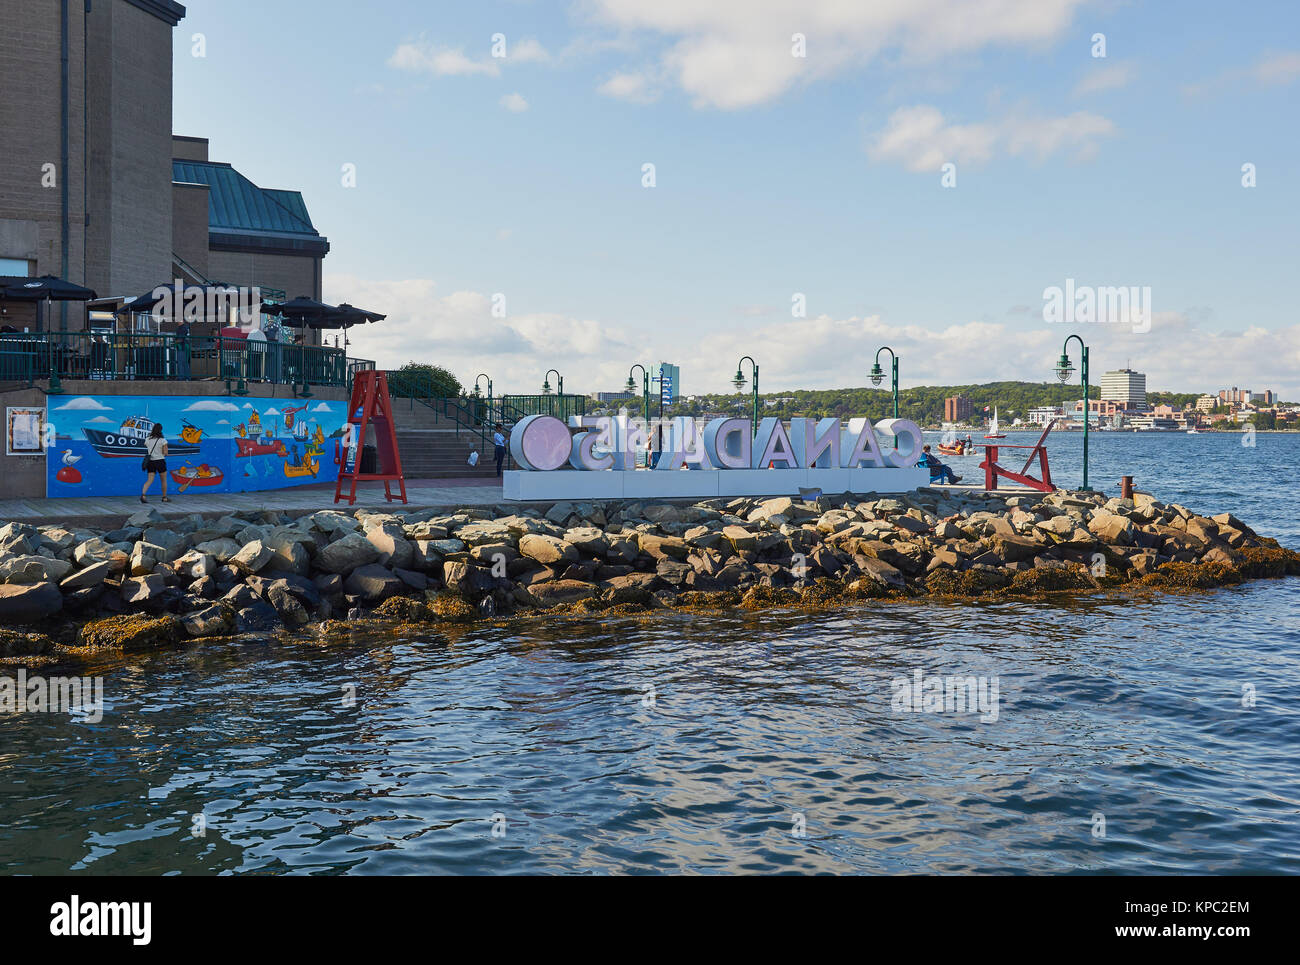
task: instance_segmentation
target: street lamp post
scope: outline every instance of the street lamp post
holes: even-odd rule
[[[893,415],[895,419],[899,418],[899,359],[891,348],[886,345],[877,350],[870,376],[873,385],[879,386],[883,379],[884,374],[879,362],[880,353],[886,350],[890,353],[892,364]]]
[[[558,395],[560,398],[561,411],[563,408],[563,376],[554,368],[548,370],[544,377],[542,389],[543,395],[549,396],[551,391],[549,380],[549,375],[553,373],[557,376],[557,383]]]
[[[1069,380],[1073,367],[1068,355],[1068,348],[1070,340],[1078,340],[1081,350],[1081,379],[1083,391],[1084,426],[1083,447],[1083,473],[1082,488],[1089,491],[1088,474],[1088,457],[1089,453],[1088,436],[1090,416],[1089,407],[1089,349],[1078,334],[1072,334],[1064,341],[1062,352],[1056,367],[1056,374],[1060,382],[1064,384]]]
[[[492,412],[493,386],[491,378],[485,373],[481,373],[476,377],[475,386],[475,394],[480,394],[480,382],[485,379],[487,380],[487,408],[486,413],[488,421],[493,421]]]
[[[732,381],[738,393],[742,390],[746,380],[743,375],[742,368],[744,362],[749,360],[752,370],[752,413],[751,426],[752,432],[756,432],[757,428],[759,405],[759,366],[750,356],[744,356],[739,361],[736,373]]]
[[[870,376],[873,385],[879,386],[884,376],[879,361],[880,353],[887,350],[890,354],[892,365],[892,380],[893,414],[895,419],[899,419],[899,359],[892,348],[884,346],[877,350]],[[895,448],[897,445],[897,434],[894,438]]]
[[[643,415],[647,433],[649,432],[650,414],[649,385],[649,373],[641,363],[636,363],[630,367],[625,389],[629,393],[636,391],[632,373],[636,369],[640,368],[642,373]]]

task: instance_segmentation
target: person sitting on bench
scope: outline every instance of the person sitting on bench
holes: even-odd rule
[[[955,475],[949,467],[941,462],[938,458],[931,453],[931,448],[928,444],[923,446],[923,454],[918,464],[930,468],[930,481],[942,480],[948,484],[958,483],[962,477]]]

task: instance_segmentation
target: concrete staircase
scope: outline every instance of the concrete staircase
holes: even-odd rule
[[[420,479],[447,477],[495,477],[495,468],[490,440],[485,450],[479,449],[480,461],[477,467],[470,467],[467,461],[472,450],[479,445],[477,434],[472,435],[464,431],[458,436],[453,428],[398,428],[397,437],[405,478]]]

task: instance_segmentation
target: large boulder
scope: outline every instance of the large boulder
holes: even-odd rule
[[[229,604],[215,603],[209,606],[181,617],[182,624],[187,634],[192,637],[204,637],[224,635],[233,632],[237,619],[236,611]]]
[[[220,563],[227,563],[242,550],[241,545],[234,540],[226,537],[222,537],[199,543],[193,548],[201,553],[212,556]]]
[[[564,604],[569,604],[594,597],[596,593],[596,587],[588,583],[575,580],[557,580],[533,584],[529,589],[530,594],[541,605],[547,607]]]
[[[114,570],[111,562],[96,563],[66,577],[62,580],[60,587],[65,592],[72,592],[84,588],[101,586],[105,580],[113,574]]]
[[[522,555],[544,564],[551,564],[561,560],[576,561],[579,557],[576,547],[562,539],[542,534],[527,534],[520,539],[519,550]]]
[[[395,522],[386,522],[365,530],[365,538],[378,550],[377,563],[399,568],[410,568],[415,558],[415,546],[405,537],[402,525]]]
[[[758,535],[739,525],[730,525],[723,528],[721,535],[731,546],[736,552],[755,550],[758,544]]]
[[[360,567],[375,563],[381,552],[362,533],[354,532],[330,542],[318,552],[317,563],[319,568],[327,572],[347,574]]]
[[[675,536],[662,536],[644,532],[638,534],[638,545],[641,551],[649,555],[657,560],[670,559],[681,561],[686,559],[690,552],[691,546],[683,538]]]
[[[62,580],[74,568],[70,562],[38,555],[26,555],[0,558],[0,582],[6,583],[25,584]]]
[[[0,625],[25,624],[43,620],[60,611],[63,606],[63,597],[57,584],[48,581],[29,584],[0,584]]]
[[[369,563],[353,569],[344,584],[347,593],[362,597],[368,603],[374,603],[401,592],[405,589],[405,584],[387,568],[376,563]]]
[[[121,586],[121,597],[124,603],[131,604],[145,604],[160,597],[166,590],[166,582],[161,575],[151,574],[149,575],[124,579]]]
[[[243,547],[229,562],[233,566],[245,575],[254,575],[261,571],[276,554],[259,539],[254,539]]]

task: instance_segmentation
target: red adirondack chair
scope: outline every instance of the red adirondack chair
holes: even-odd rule
[[[979,464],[985,471],[985,489],[996,490],[998,486],[998,479],[1002,477],[1043,492],[1053,492],[1056,488],[1051,481],[1046,449],[1044,442],[1057,421],[1053,419],[1047,424],[1035,445],[1027,446],[984,444],[985,452],[985,460]],[[999,449],[1029,449],[1029,455],[1019,472],[1010,470],[998,464]],[[1041,478],[1035,478],[1027,474],[1036,456],[1039,461]]]

